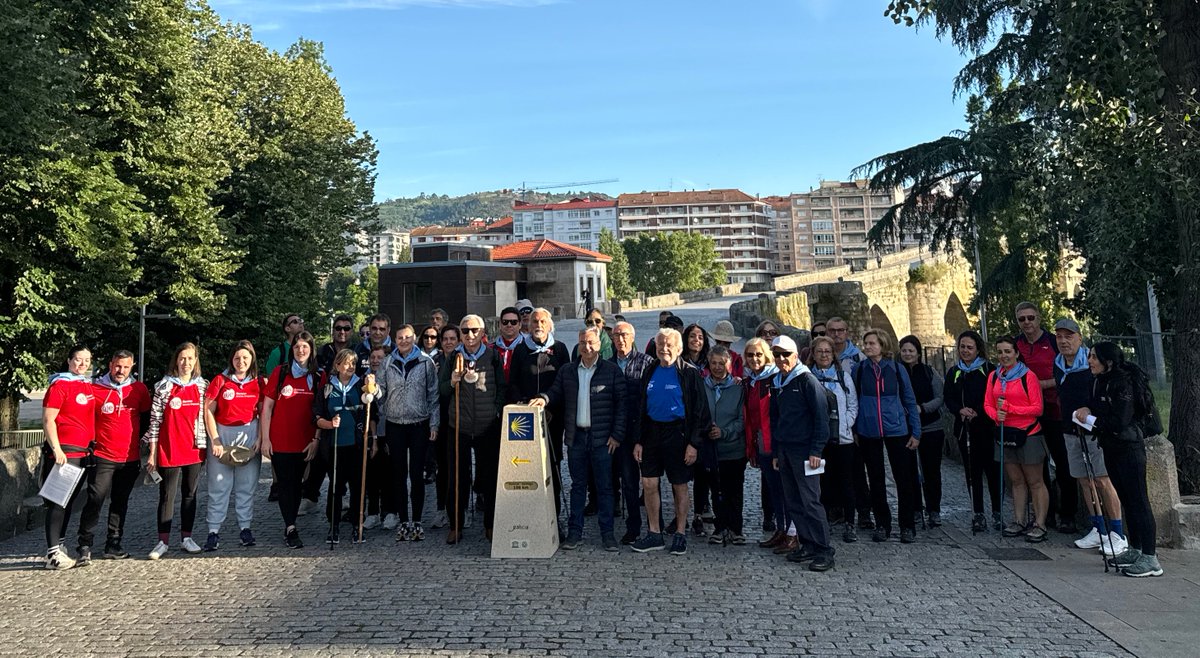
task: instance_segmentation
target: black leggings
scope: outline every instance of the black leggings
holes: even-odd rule
[[[181,523],[181,536],[186,537],[191,536],[196,515],[197,503],[196,495],[203,463],[198,463],[179,467],[161,467],[156,470],[161,476],[158,509],[158,532],[160,540],[167,541],[172,525],[176,489],[181,491],[180,511]]]
[[[895,436],[897,437],[865,438],[860,441],[860,450],[866,465],[871,495],[871,504],[878,527],[891,531],[892,521],[890,506],[887,500],[886,474],[884,466],[884,453],[885,447],[896,487],[898,503],[899,528],[916,530],[914,517],[916,502],[915,480],[912,476],[914,453],[905,446],[910,436]]]
[[[743,458],[731,460],[719,460],[717,470],[708,472],[710,483],[715,501],[713,510],[716,517],[714,530],[718,532],[727,530],[736,535],[743,534],[744,483],[747,459]]]
[[[419,423],[407,424],[387,423],[386,436],[389,459],[389,471],[395,504],[395,510],[401,522],[410,522],[409,508],[410,488],[411,496],[412,521],[421,522],[425,498],[424,468],[429,445],[430,425],[427,420]]]
[[[302,493],[303,476],[306,467],[305,456],[303,452],[290,453],[273,452],[271,458],[273,464],[278,492],[278,503],[284,523],[285,530],[290,527],[295,526]]]
[[[915,488],[917,507],[931,513],[941,513],[942,488],[941,467],[945,438],[944,431],[940,430],[922,431],[914,466],[914,482],[919,483]],[[920,470],[916,470],[919,462]]]
[[[89,470],[87,485],[87,500],[81,515],[79,535],[79,546],[92,547],[94,539],[94,535],[105,500],[110,498],[107,528],[107,543],[118,541],[123,537],[129,497],[136,484],[140,471],[140,462],[135,460],[123,463],[97,458],[95,467]]]
[[[1140,441],[1135,443],[1125,442],[1103,447],[1105,466],[1121,503],[1129,546],[1151,556],[1156,555],[1156,524],[1148,498],[1146,479],[1146,445]]]
[[[331,449],[326,451],[323,461],[328,467],[324,470],[331,482],[327,493],[326,518],[336,525],[340,524],[342,516],[342,501],[344,492],[349,488],[350,496],[350,508],[353,512],[351,526],[357,527],[361,493],[361,464],[362,450],[361,445],[338,446],[335,460]],[[336,460],[336,469],[333,467]]]
[[[66,508],[46,501],[45,505],[47,509],[45,527],[47,549],[51,549],[61,545],[65,536],[71,510],[76,507],[86,489],[85,473],[69,500]],[[48,476],[54,464],[53,457],[43,457],[43,465],[42,482]],[[68,463],[78,467],[82,466],[83,458],[67,458]]]
[[[448,510],[453,530],[460,530],[465,519],[465,511],[470,500],[471,488],[471,453],[474,449],[475,476],[480,482],[480,495],[484,502],[484,528],[490,530],[493,526],[495,507],[495,495],[499,455],[499,425],[495,424],[482,434],[475,436],[459,435],[458,470],[452,468],[455,461],[454,436],[447,437],[448,487]],[[457,488],[458,493],[456,509],[454,492]]]
[[[841,512],[848,526],[855,524],[856,500],[854,468],[859,461],[857,445],[853,444],[830,443],[823,452],[827,463],[825,472],[820,476],[822,492],[829,491],[827,512]]]
[[[993,426],[986,423],[969,423],[965,431],[959,428],[960,433],[958,442],[960,453],[963,457],[964,470],[969,474],[973,513],[984,514],[983,484],[985,476],[993,515],[998,517],[1001,508],[1000,489],[1001,465],[995,460],[994,447]]]

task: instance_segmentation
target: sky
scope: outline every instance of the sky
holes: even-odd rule
[[[619,182],[583,186],[588,190],[610,194],[656,190],[736,188],[758,196],[808,191],[824,180],[848,179],[853,169],[877,156],[941,136],[962,127],[965,98],[953,95],[953,79],[965,61],[951,44],[937,40],[931,30],[899,27],[883,15],[887,0],[752,0],[741,2],[658,0],[209,0],[223,19],[251,25],[255,38],[280,51],[301,37],[321,41],[344,95],[350,119],[376,139],[379,152],[376,200],[430,193],[455,195],[527,185],[615,179]]]

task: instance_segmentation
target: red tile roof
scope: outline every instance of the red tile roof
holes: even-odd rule
[[[716,189],[712,190],[686,191],[675,192],[663,191],[621,194],[618,200],[619,206],[679,205],[717,203],[754,202],[755,198],[738,189]]]
[[[569,259],[590,260],[602,262],[611,262],[611,257],[604,254],[557,241],[549,239],[539,239],[518,242],[492,248],[492,261],[503,261],[520,262],[532,260],[554,260]]]
[[[513,211],[546,211],[613,207],[617,206],[617,200],[604,200],[588,198],[573,198],[563,202],[544,204],[530,204],[519,200],[514,202],[513,207]]]

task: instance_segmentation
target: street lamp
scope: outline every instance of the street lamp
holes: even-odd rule
[[[145,327],[147,319],[170,319],[174,316],[170,314],[146,314],[147,304],[142,304],[140,308],[140,315],[138,369],[138,380],[144,382],[144,364],[145,360],[144,356],[145,348]]]

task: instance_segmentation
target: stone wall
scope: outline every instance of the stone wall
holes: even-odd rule
[[[617,301],[614,305],[614,312],[645,310],[674,307],[683,304],[737,295],[743,292],[745,284],[737,283],[683,292],[675,292],[654,296],[640,296],[635,299]]]
[[[574,260],[555,260],[553,261],[532,261],[525,263],[527,282],[527,295],[537,306],[549,309],[556,319],[572,319],[577,317],[580,300],[575,298]]]
[[[12,449],[0,450],[0,536],[11,536],[29,529],[41,519],[42,509],[41,499],[36,497],[40,486],[41,447],[36,448]]]

